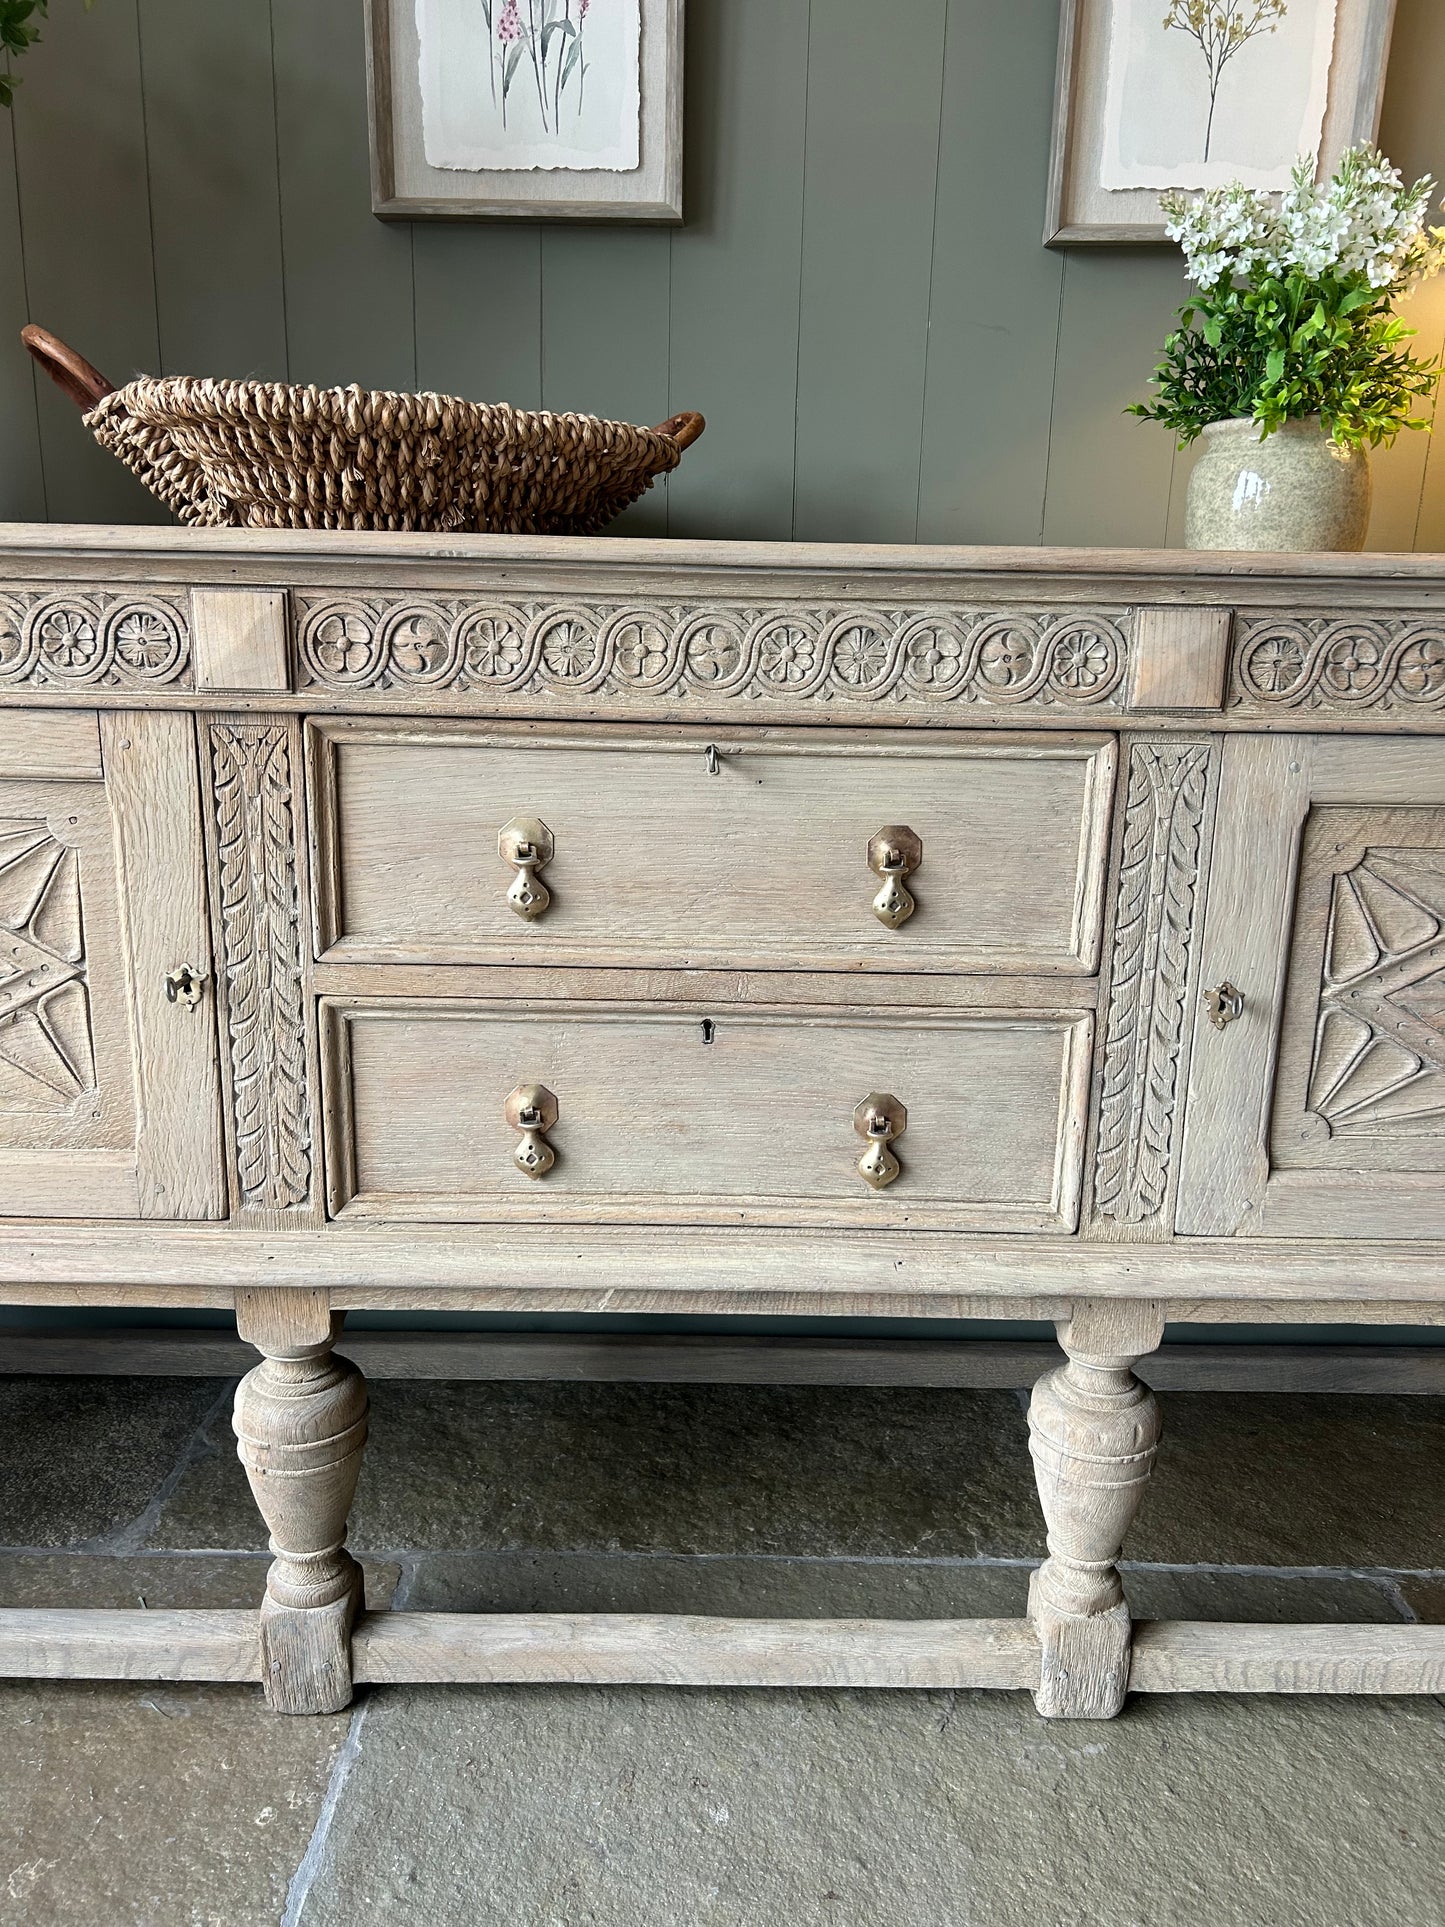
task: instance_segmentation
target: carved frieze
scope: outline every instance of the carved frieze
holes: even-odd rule
[[[1237,617],[1232,662],[1230,706],[1267,712],[1277,710],[1384,711],[1401,715],[1445,709],[1445,617],[1362,615],[1337,618],[1323,615],[1243,614]]]
[[[295,781],[288,731],[283,724],[216,721],[209,726],[216,832],[218,899],[238,1195],[240,1207],[276,1212],[309,1205],[313,1164],[305,1021],[300,900],[297,871]]]
[[[42,818],[0,817],[0,1109],[54,1110],[97,1088],[82,928],[78,854],[55,839]]]
[[[1307,1105],[1333,1136],[1445,1136],[1445,850],[1422,848],[1370,848],[1352,869],[1333,878],[1321,990]]]
[[[1136,1225],[1159,1218],[1165,1207],[1176,1146],[1187,989],[1200,915],[1199,892],[1201,843],[1214,752],[1208,744],[1135,743],[1130,752],[1116,913],[1113,935],[1094,1179],[1095,1209],[1098,1216]]]
[[[636,696],[711,703],[724,699],[833,703],[1105,706],[1119,703],[1128,656],[1128,611],[756,607],[682,604],[518,601],[297,593],[293,598],[299,684],[331,691],[474,691],[489,698]]]
[[[162,591],[132,592],[65,588],[7,589],[0,590],[0,689],[141,688],[192,683],[189,617],[185,599]]]

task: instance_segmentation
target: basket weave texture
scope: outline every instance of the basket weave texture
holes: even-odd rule
[[[602,528],[680,460],[681,448],[669,434],[583,415],[533,412],[436,395],[175,377],[137,379],[103,397],[84,417],[98,442],[117,456],[188,526],[592,534]]]

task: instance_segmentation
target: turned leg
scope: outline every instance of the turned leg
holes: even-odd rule
[[[350,1362],[331,1355],[341,1320],[331,1316],[327,1292],[263,1287],[236,1293],[238,1332],[264,1356],[241,1382],[235,1399],[234,1430],[252,1492],[269,1530],[273,1555],[260,1617],[262,1675],[267,1699],[274,1710],[289,1713],[335,1712],[347,1706],[352,1696],[350,1633],[361,1598],[361,1571],[345,1547],[347,1521],[367,1432],[367,1396],[363,1374]]]
[[[1077,1303],[1057,1330],[1068,1360],[1035,1383],[1029,1413],[1031,1451],[1047,1533],[1048,1557],[1031,1579],[1028,1611],[1042,1648],[1041,1686],[1035,1695],[1038,1711],[1047,1717],[1110,1718],[1119,1712],[1128,1688],[1132,1624],[1115,1562],[1152,1470],[1161,1428],[1155,1395],[1132,1373],[1135,1361],[1158,1346],[1163,1323],[1153,1305]]]

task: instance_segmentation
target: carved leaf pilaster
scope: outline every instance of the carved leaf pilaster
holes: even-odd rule
[[[295,799],[291,748],[285,724],[216,722],[209,726],[216,833],[218,896],[238,1206],[277,1213],[310,1208],[313,1171]]]
[[[1134,1226],[1162,1219],[1176,1147],[1181,1052],[1184,1044],[1186,995],[1198,924],[1201,842],[1212,769],[1210,745],[1140,743],[1131,748],[1112,953],[1094,1177],[1096,1215]]]

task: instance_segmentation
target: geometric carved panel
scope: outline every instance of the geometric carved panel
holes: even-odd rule
[[[1308,1092],[1308,1109],[1326,1124],[1332,1136],[1445,1136],[1445,850],[1425,848],[1368,848],[1353,869],[1334,877],[1327,922],[1322,981]]]
[[[0,1111],[58,1110],[97,1088],[83,943],[78,855],[52,837],[43,818],[0,817]]]

